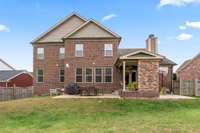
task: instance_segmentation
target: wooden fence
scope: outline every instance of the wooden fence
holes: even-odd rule
[[[180,95],[193,96],[200,96],[200,80],[196,80],[198,79],[194,80],[180,80]]]
[[[34,96],[33,95],[33,87],[29,87],[25,88],[18,87],[12,88],[14,87],[10,88],[6,88],[2,87],[1,89],[0,87],[0,101],[4,101],[23,98],[30,97]]]
[[[174,80],[173,83],[173,93],[177,95],[180,95],[180,81],[178,80]]]

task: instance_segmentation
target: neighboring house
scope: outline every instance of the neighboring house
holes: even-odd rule
[[[172,86],[172,74],[175,63],[163,56],[157,53],[158,52],[157,43],[157,39],[154,35],[150,35],[146,41],[147,45],[147,49],[119,49],[119,45],[121,40],[120,36],[100,24],[94,20],[88,20],[77,14],[72,14],[61,21],[34,40],[32,41],[33,49],[33,60],[34,92],[38,95],[48,93],[50,88],[62,88],[73,82],[77,83],[81,86],[89,86],[94,85],[103,88],[106,92],[111,92],[115,90],[121,89],[125,90],[128,83],[131,82],[138,82],[139,88],[146,90],[150,89],[159,92],[160,87],[159,71],[164,75],[162,79],[166,78],[168,83],[167,85],[171,90]]]
[[[14,70],[2,70],[4,71],[0,71],[0,87],[28,87],[33,85],[33,78],[31,74],[26,71]]]
[[[13,70],[15,69],[4,61],[5,60],[0,59],[0,71],[3,70]]]
[[[198,54],[193,58],[188,60],[187,60],[178,68],[176,72],[177,74],[178,79],[181,80],[179,79],[183,80],[188,81],[186,80],[191,81],[192,81],[196,79],[200,80],[200,53]]]
[[[33,77],[29,72],[22,70],[16,70],[10,65],[1,59],[0,60],[0,87],[28,87],[33,85]]]

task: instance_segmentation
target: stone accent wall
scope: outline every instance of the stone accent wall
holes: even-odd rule
[[[138,79],[139,89],[150,89],[158,91],[159,89],[159,60],[139,60],[138,63]]]

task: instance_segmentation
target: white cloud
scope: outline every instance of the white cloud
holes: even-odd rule
[[[186,30],[188,28],[185,26],[179,26],[179,29],[182,30]]]
[[[187,21],[185,25],[189,27],[196,28],[196,29],[200,29],[200,21],[192,22]]]
[[[110,14],[108,15],[103,17],[102,20],[102,21],[106,21],[111,19],[115,17],[117,17],[117,15],[115,14]]]
[[[158,6],[159,7],[167,6],[168,5],[180,7],[180,6],[184,6],[188,4],[200,4],[200,0],[160,0],[160,2]]]
[[[193,36],[191,34],[183,33],[179,35],[176,37],[177,40],[182,41],[188,40],[192,39]]]
[[[10,31],[8,27],[4,25],[0,24],[0,32],[9,32]]]

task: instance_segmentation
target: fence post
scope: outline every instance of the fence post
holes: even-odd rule
[[[198,87],[199,87],[198,83],[198,79],[195,79],[195,96],[200,96],[199,93]]]
[[[179,82],[180,86],[179,84],[180,88],[179,86],[180,90],[180,95],[182,95],[182,79],[180,77],[180,84]]]

